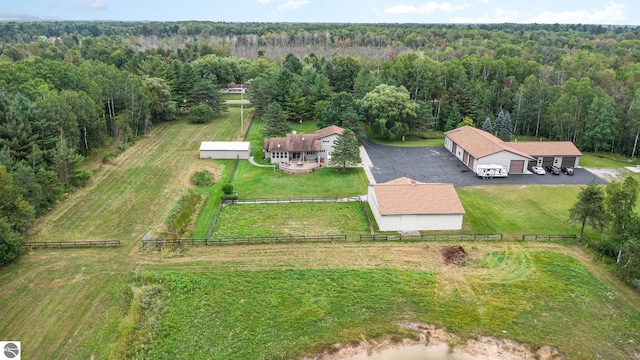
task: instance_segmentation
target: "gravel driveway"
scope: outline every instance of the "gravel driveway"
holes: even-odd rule
[[[371,172],[377,183],[382,183],[404,176],[421,182],[432,183],[453,183],[455,187],[486,185],[524,184],[587,184],[594,180],[600,184],[606,184],[607,182],[583,168],[576,168],[573,176],[563,174],[557,175],[548,174],[544,175],[525,174],[521,175],[511,175],[507,178],[482,179],[477,176],[452,154],[443,147],[400,147],[377,144],[367,139],[362,139],[361,142],[367,153],[373,166]]]

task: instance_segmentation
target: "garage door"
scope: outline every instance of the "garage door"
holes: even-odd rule
[[[511,160],[510,165],[510,174],[521,174],[523,173],[524,165],[525,160]]]
[[[575,163],[576,157],[563,157],[562,159],[561,166],[564,167],[571,167],[575,166]]]
[[[554,157],[544,157],[543,160],[542,167],[553,166]]]

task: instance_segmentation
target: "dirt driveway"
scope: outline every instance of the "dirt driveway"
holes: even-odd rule
[[[600,184],[606,184],[606,181],[583,168],[575,169],[575,173],[572,177],[564,174],[556,175],[535,175],[531,174],[517,175],[511,175],[507,178],[482,179],[469,170],[464,164],[443,147],[400,147],[377,144],[368,139],[362,139],[361,142],[367,153],[373,165],[371,172],[377,183],[383,183],[403,176],[427,183],[453,183],[455,187],[487,185],[526,184],[548,184],[552,185],[569,184],[587,184],[594,180]]]

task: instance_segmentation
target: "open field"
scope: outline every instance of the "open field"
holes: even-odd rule
[[[200,140],[229,140],[241,138],[239,113],[231,108],[230,115],[201,126],[178,122],[157,126],[148,137],[137,142],[111,164],[102,165],[87,188],[78,191],[39,222],[34,240],[116,238],[124,242],[122,249],[34,250],[0,271],[0,338],[22,340],[24,359],[100,359],[113,357],[114,344],[123,344],[140,358],[160,359],[167,358],[293,358],[323,350],[335,342],[352,343],[362,339],[412,336],[396,324],[402,320],[436,325],[465,338],[481,335],[504,337],[536,346],[547,345],[559,348],[570,359],[634,359],[640,351],[640,296],[606,271],[579,248],[543,243],[460,243],[469,254],[464,266],[444,266],[439,252],[445,243],[352,243],[192,247],[175,252],[141,249],[138,240],[147,230],[161,231],[168,212],[189,185],[190,174],[205,167],[216,173],[216,186],[196,190],[207,197],[202,213],[215,212],[219,188],[228,175],[231,161],[198,160],[197,151]],[[577,227],[563,224],[567,208],[573,203],[580,187],[528,187],[461,188],[460,196],[466,208],[465,232],[577,232]],[[330,168],[307,176],[282,176],[270,169],[255,168],[242,161],[233,182],[242,197],[344,196],[366,194],[366,178],[360,168],[343,173]],[[268,213],[299,219],[322,215],[325,227],[357,232],[363,219],[334,224],[343,218],[363,214],[355,203],[335,210],[331,204],[287,204],[269,208],[234,206],[221,230],[231,221],[242,221],[239,230],[257,222],[271,224],[274,232],[293,227],[281,220],[269,223]],[[130,289],[145,271],[161,289],[145,298],[134,336],[126,338],[126,316],[132,312]],[[211,218],[203,215],[196,226],[207,229]]]
[[[441,243],[366,243],[233,246],[190,248],[177,257],[165,257],[166,253],[95,249],[72,251],[34,251],[0,272],[1,293],[0,336],[22,340],[26,358],[107,358],[128,306],[123,289],[134,283],[134,273],[147,271],[158,276],[164,286],[159,296],[164,312],[146,346],[151,349],[143,358],[225,359],[234,354],[239,358],[291,358],[321,350],[338,341],[345,343],[361,339],[361,333],[371,338],[409,335],[396,325],[399,320],[433,324],[466,338],[479,334],[510,338],[536,347],[547,345],[559,348],[570,359],[593,359],[596,354],[609,359],[632,359],[640,341],[640,298],[605,272],[578,248],[538,243],[459,243],[469,252],[465,267],[443,265],[440,255]],[[149,339],[145,334],[140,334],[138,346]]]
[[[239,110],[231,109],[228,116],[222,116],[202,125],[195,125],[182,120],[157,126],[149,136],[140,140],[115,159],[113,163],[101,165],[87,186],[74,193],[40,221],[34,230],[33,240],[42,241],[86,240],[93,239],[117,239],[124,240],[140,238],[147,230],[161,231],[168,212],[186,188],[190,188],[189,179],[196,170],[207,169],[216,175],[216,181],[220,180],[222,169],[220,164],[210,160],[200,160],[198,152],[200,141],[241,139]]]

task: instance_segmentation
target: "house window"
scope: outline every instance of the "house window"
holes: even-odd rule
[[[314,152],[307,152],[307,155],[313,155],[316,153]]]
[[[323,143],[328,143],[331,141],[327,140],[323,140]]]

